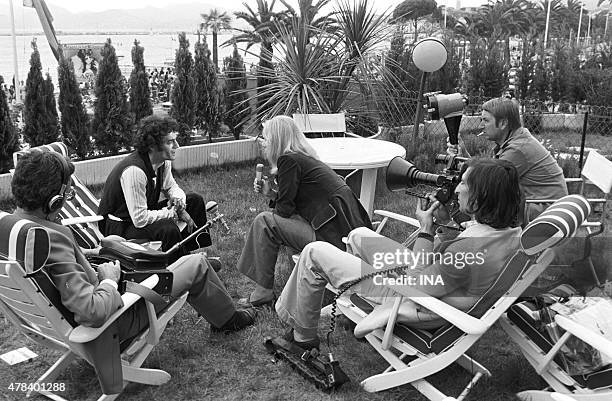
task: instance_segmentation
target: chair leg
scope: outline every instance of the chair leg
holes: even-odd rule
[[[124,380],[131,382],[146,384],[151,385],[159,385],[167,383],[171,377],[168,373],[162,370],[158,369],[151,369],[128,366],[122,366],[123,372],[123,376]]]
[[[67,366],[76,359],[77,356],[71,351],[67,351],[33,384],[33,388],[41,388],[38,386],[48,383],[52,383]],[[27,392],[26,397],[31,397],[33,393],[38,393],[47,397],[51,399],[58,400],[63,400],[65,399],[49,391],[39,391],[31,390]]]

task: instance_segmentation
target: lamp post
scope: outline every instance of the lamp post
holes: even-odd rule
[[[16,105],[20,105],[22,103],[20,85],[18,64],[17,55],[16,36],[14,19],[14,15],[13,0],[9,0],[10,12],[11,23],[12,41],[13,52],[14,70],[14,81]]]
[[[576,44],[579,45],[579,43],[581,27],[583,12],[583,3],[581,3],[581,7],[579,17],[578,29],[577,31]]]
[[[446,62],[448,55],[445,45],[439,40],[432,37],[428,37],[417,42],[413,50],[412,57],[414,63],[417,68],[422,71],[418,93],[413,135],[414,142],[418,136],[419,126],[422,115],[422,99],[426,81],[428,74],[436,71],[443,67]]]
[[[545,28],[544,42],[543,45],[546,50],[547,46],[549,27],[550,18],[551,6],[552,0],[548,0],[547,9],[546,19]]]

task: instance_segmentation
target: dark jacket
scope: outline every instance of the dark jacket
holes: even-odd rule
[[[274,208],[275,213],[286,218],[298,214],[308,221],[316,233],[317,239],[328,242],[341,249],[345,250],[345,245],[342,241],[342,237],[347,236],[352,229],[359,227],[373,228],[367,213],[356,196],[340,176],[324,163],[311,157],[296,153],[289,153],[279,157],[277,164],[278,168],[276,180],[278,184],[278,193],[275,199],[270,202],[270,207]]]

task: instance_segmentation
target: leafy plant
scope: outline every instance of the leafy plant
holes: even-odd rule
[[[19,149],[18,138],[17,132],[10,116],[10,112],[7,100],[6,93],[2,90],[0,90],[0,173],[5,172],[12,168],[12,154]],[[0,87],[4,83],[4,79],[0,74]]]
[[[136,39],[131,52],[132,62],[134,67],[130,75],[130,86],[129,95],[130,103],[129,103],[131,112],[134,114],[135,121],[137,122],[144,117],[153,114],[153,108],[150,96],[149,80],[144,63],[144,49]]]
[[[225,112],[223,120],[233,134],[235,139],[239,139],[245,122],[251,111],[247,96],[245,92],[247,85],[245,65],[236,45],[234,45],[234,49],[231,56],[225,58],[224,62],[225,84],[223,90],[223,99]]]
[[[219,91],[217,87],[217,80],[216,69],[210,59],[210,52],[205,41],[196,43],[195,48],[195,55],[194,66],[192,73],[197,98],[195,112],[195,126],[203,129],[208,133],[209,142],[211,142],[213,136],[216,136],[219,126],[220,115],[219,106]]]
[[[176,140],[182,145],[189,144],[191,140],[191,130],[194,125],[196,116],[194,106],[197,99],[195,88],[195,84],[192,73],[193,65],[193,60],[192,55],[189,49],[189,43],[184,32],[179,34],[179,47],[176,51],[175,64],[175,71],[176,77],[171,96],[172,106],[169,114],[179,123],[179,132]]]

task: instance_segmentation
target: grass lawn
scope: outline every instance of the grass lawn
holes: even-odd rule
[[[366,342],[358,342],[350,332],[338,327],[332,338],[334,355],[353,382],[343,386],[340,391],[330,394],[323,393],[288,367],[284,362],[274,362],[263,346],[263,337],[279,335],[284,331],[275,314],[269,311],[260,312],[256,325],[239,333],[228,335],[213,334],[205,321],[200,319],[190,306],[186,305],[162,336],[162,340],[145,362],[145,366],[162,368],[173,376],[169,383],[160,387],[130,384],[119,399],[124,400],[297,400],[425,400],[412,386],[404,386],[377,394],[366,393],[359,386],[359,382],[370,375],[381,372],[385,367],[384,360],[374,352]],[[225,168],[213,168],[178,176],[179,184],[187,190],[201,193],[207,200],[214,199],[219,203],[221,212],[226,214],[232,232],[227,235],[215,230],[211,252],[221,257],[225,267],[220,274],[234,298],[248,295],[254,286],[234,268],[241,249],[245,233],[256,214],[267,207],[263,199],[251,190],[255,163]],[[514,400],[514,393],[521,390],[545,387],[540,379],[499,327],[495,326],[469,353],[493,373],[492,378],[482,379],[470,394],[469,400]],[[0,362],[0,399],[19,400],[24,398],[24,393],[11,393],[7,389],[10,382],[33,382],[60,355],[49,351],[18,335],[6,319],[0,317],[0,354],[26,345],[40,356],[32,361],[10,366]],[[66,398],[76,400],[92,400],[99,396],[99,387],[93,371],[85,361],[74,362],[59,380],[67,384]],[[380,174],[376,207],[404,213],[414,211],[414,199],[401,194],[391,193],[384,187],[384,177]],[[468,376],[461,368],[451,367],[436,375],[433,381],[451,396],[457,396],[468,380]],[[283,253],[277,265],[276,290],[279,294],[291,268],[288,253]],[[320,326],[320,335],[327,333],[328,319],[324,318]],[[388,228],[391,236],[396,237],[401,230],[395,225]],[[0,209],[12,209],[11,203],[2,202]]]

